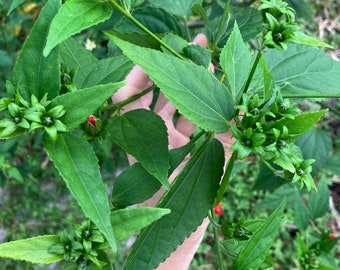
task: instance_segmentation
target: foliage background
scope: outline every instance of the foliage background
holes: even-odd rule
[[[80,209],[73,200],[57,172],[51,164],[41,146],[42,140],[39,136],[31,137],[0,141],[0,242],[4,242],[38,235],[55,233],[61,229],[69,229],[70,224],[78,222],[81,218]],[[326,179],[329,188],[330,210],[319,218],[313,219],[310,233],[329,229],[333,232],[339,234],[340,228],[340,173],[337,165],[340,161],[339,137],[340,129],[340,102],[336,98],[325,101],[331,110],[327,117],[321,124],[323,133],[318,135],[314,143],[328,145],[318,154],[327,157],[331,151],[334,157],[327,169],[322,164],[316,179]],[[258,185],[257,179],[266,177],[257,160],[250,158],[246,163],[238,164],[228,197],[223,199],[225,214],[221,217],[221,221],[228,220],[243,213],[247,218],[259,218],[267,216],[267,211],[276,194],[270,192],[275,187]],[[5,80],[10,80],[13,67],[21,47],[29,32],[44,2],[43,0],[28,1],[19,9],[7,16],[8,11],[11,1],[5,0],[0,2],[0,98],[5,94]],[[308,10],[298,1],[291,0],[287,2],[294,6],[298,12],[297,16],[306,33],[316,36],[320,39],[334,46],[334,50],[327,50],[333,59],[340,60],[340,15],[340,0],[308,0]],[[126,156],[110,140],[104,140],[101,144],[94,142],[94,148],[100,160],[103,178],[110,191],[115,178],[127,164]],[[294,223],[293,209],[290,210],[288,219],[293,219],[280,231],[280,240],[276,241],[273,251],[275,259],[276,269],[291,269],[295,266],[291,258],[297,257],[295,243],[297,229]],[[214,243],[212,231],[208,230],[204,241],[195,257],[190,269],[214,269],[215,257]],[[107,41],[100,33],[100,29],[107,27],[102,24],[77,36],[78,40],[82,43],[89,37],[96,42],[97,47],[93,52],[96,57],[101,58],[105,56],[107,49]],[[1,260],[0,269],[62,269],[62,265],[42,266],[35,266],[22,262],[15,262],[8,260]],[[132,239],[122,244],[113,262],[116,269],[120,268]],[[326,104],[316,101],[305,100],[299,102],[299,106],[306,109],[325,106]],[[339,245],[335,250],[333,256],[340,256],[340,250]],[[304,144],[308,138],[302,138],[299,143]],[[241,4],[248,1],[237,1]],[[254,187],[249,191],[249,186]],[[251,166],[252,170],[247,169]]]

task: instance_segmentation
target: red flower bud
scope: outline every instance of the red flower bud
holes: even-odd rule
[[[87,120],[88,120],[88,122],[91,126],[96,127],[96,117],[94,115],[90,115]]]
[[[217,204],[214,208],[214,213],[217,215],[222,215],[224,214],[224,210],[222,208],[223,204],[221,203]]]
[[[329,239],[333,239],[337,237],[335,233],[331,233],[328,237]]]

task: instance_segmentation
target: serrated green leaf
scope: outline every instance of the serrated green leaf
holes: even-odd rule
[[[123,208],[127,206],[135,204],[140,203],[152,197],[153,194],[161,188],[161,184],[156,178],[146,171],[144,167],[138,162],[123,171],[117,178],[114,183],[112,195],[112,204],[120,208]]]
[[[282,221],[283,212],[285,208],[286,201],[284,198],[281,203],[259,228],[254,234],[247,242],[239,254],[233,265],[233,269],[237,270],[252,269],[259,269],[259,268],[265,260],[267,255],[276,236],[278,232],[279,227]]]
[[[189,142],[189,143],[185,145],[178,148],[171,149],[169,152],[169,160],[170,164],[169,175],[180,165],[185,158],[195,146],[192,142]]]
[[[156,34],[175,33],[180,36],[185,36],[184,32],[184,28],[166,9],[162,8],[162,9],[150,7],[146,7],[142,8],[138,8],[133,11],[133,17],[141,23],[152,32]],[[114,29],[119,32],[128,33],[132,33],[130,32],[143,34],[145,33],[134,24],[127,19],[128,18],[123,17],[116,25],[115,23]]]
[[[188,41],[175,34],[171,33],[169,33],[163,37],[162,40],[164,42],[170,47],[178,53],[182,53],[182,52],[185,47],[189,45]],[[168,50],[163,47],[162,48],[163,52],[170,54],[171,54]]]
[[[324,164],[325,169],[329,170],[332,173],[336,175],[340,175],[340,166],[339,168],[340,160],[340,155],[338,154],[337,154],[333,156],[329,156],[325,165]]]
[[[176,178],[169,191],[163,197],[157,206],[161,208],[171,209],[171,213],[157,221],[142,231],[135,243],[124,267],[125,270],[136,269],[154,269],[176,249],[178,245],[182,243],[201,223],[204,217],[208,216],[208,212],[213,203],[223,171],[224,159],[224,149],[220,142],[215,139],[212,139],[201,146],[187,163],[185,167]]]
[[[170,213],[169,209],[158,208],[144,207],[138,208],[133,208],[117,210],[111,213],[110,219],[114,234],[116,238],[117,242],[119,242],[125,239],[164,216]]]
[[[23,3],[26,1],[24,0],[13,0],[7,13],[7,16],[11,13]]]
[[[161,188],[161,184],[156,178],[146,171],[144,167],[139,163],[137,162],[123,171],[117,178],[114,183],[112,195],[113,204],[119,207],[124,207],[138,203],[144,202],[146,200],[152,197],[152,195],[156,192]],[[168,173],[169,177],[174,170],[175,170],[194,147],[194,143],[189,143],[179,148],[171,149],[169,152],[169,159],[170,167]]]
[[[324,52],[316,48],[308,46],[291,44],[286,51],[282,52],[277,50],[269,50],[264,53],[266,65],[269,71],[274,77],[276,82],[281,89],[282,95],[295,95],[297,98],[300,95],[313,95],[315,94],[319,96],[340,95],[339,81],[340,73],[340,63],[335,61],[328,55]],[[251,87],[255,90],[261,90],[263,86],[262,78],[257,74],[255,74]]]
[[[173,56],[169,55],[153,50],[139,47],[123,41],[117,38],[108,32],[107,34],[123,51],[132,61],[141,66],[150,77],[161,89],[164,94],[177,108],[188,120],[205,130],[216,132],[224,132],[229,128],[229,121],[233,115],[234,107],[234,102],[227,88],[217,80],[217,79],[209,70],[191,63],[183,61]]]
[[[276,129],[282,130],[283,126],[287,127],[289,131],[289,135],[294,137],[296,139],[299,137],[312,127],[314,126],[327,111],[328,110],[320,110],[322,111],[312,112],[308,112],[297,115],[292,119],[283,118],[283,119],[274,122],[274,124],[270,127],[274,128],[278,128]]]
[[[103,85],[99,85],[71,92],[61,95],[57,97],[51,101],[50,107],[54,107],[59,105],[63,105],[67,113],[59,119],[71,130],[77,127],[86,120],[87,117],[91,114],[97,109],[120,88],[126,84],[122,82],[119,83],[114,83]]]
[[[209,68],[211,61],[211,54],[209,50],[208,49],[197,44],[191,44],[183,48],[183,51],[184,55],[198,65],[202,66],[206,68]]]
[[[124,0],[126,6],[130,9],[130,8],[134,8],[142,4],[144,4],[142,3],[146,0]]]
[[[289,42],[297,43],[298,44],[302,44],[310,46],[317,46],[329,48],[333,48],[334,47],[330,45],[315,38],[305,34],[299,31],[297,31],[289,38]]]
[[[129,59],[124,56],[113,57],[104,59],[91,64],[79,69],[75,76],[74,80],[78,89],[90,87],[97,85],[107,84],[116,82],[123,81],[130,70],[132,69],[133,65]]]
[[[85,49],[85,47],[80,44],[76,39],[72,38],[69,38],[63,42],[59,44],[58,49],[59,49],[59,53],[63,62],[71,71],[80,68],[84,67],[98,61],[98,59],[89,51]]]
[[[168,177],[169,162],[168,149],[168,135],[166,126],[162,118],[151,111],[142,109],[137,109],[126,113],[113,119],[112,120],[109,128],[111,133],[112,139],[122,148],[137,159],[147,171],[158,179],[164,187],[169,188]]]
[[[329,210],[329,195],[330,197],[327,181],[324,175],[319,182],[317,186],[317,191],[312,193],[308,196],[308,201],[307,203],[308,209],[312,218],[319,218],[326,214]]]
[[[57,14],[53,20],[47,37],[47,41],[46,46],[44,50],[44,55],[47,56],[54,47],[71,36],[80,32],[80,31],[95,25],[99,23],[107,20],[111,17],[113,10],[112,6],[107,1],[89,0],[67,0],[62,6]]]
[[[293,209],[294,223],[297,227],[299,231],[303,231],[304,230],[308,227],[309,223],[309,219],[310,217],[306,207],[303,202],[299,191],[298,187],[294,186],[294,190],[293,195],[294,196],[293,203]]]
[[[264,85],[263,83],[264,89],[264,102],[269,101],[272,97],[274,93],[275,84],[275,80],[268,70],[265,62],[263,57],[262,55],[261,60],[263,75],[263,79]]]
[[[50,23],[57,12],[61,4],[61,0],[49,0],[42,10],[27,39],[24,44],[21,52],[14,68],[13,81],[22,96],[25,100],[30,100],[32,93],[40,100],[47,92],[49,100],[58,95],[60,88],[60,72],[58,52],[54,49],[48,57],[43,57],[43,52]]]
[[[62,177],[71,193],[78,203],[87,217],[93,221],[106,238],[114,252],[117,248],[110,221],[110,210],[108,198],[105,187],[102,181],[98,161],[89,143],[77,135],[70,133],[59,135],[58,139],[54,142],[46,135],[44,141],[45,149]]]
[[[263,29],[263,20],[260,11],[254,8],[246,7],[238,7],[230,6],[229,9],[230,16],[229,23],[226,23],[223,28],[221,34],[221,38],[219,39],[218,46],[222,48],[226,43],[228,38],[233,30],[235,21],[237,23],[239,28],[242,35],[244,41],[247,41],[257,36]],[[212,9],[209,16],[211,27],[215,33],[216,34],[221,17],[225,9],[213,0]]]
[[[7,258],[15,260],[22,260],[33,263],[40,264],[48,264],[56,262],[62,259],[64,256],[49,253],[48,249],[50,246],[59,242],[59,237],[56,235],[46,235],[14,241],[9,242],[0,244],[0,258]]]
[[[235,22],[233,31],[230,36],[226,44],[222,50],[220,57],[220,64],[223,70],[227,80],[229,84],[230,89],[235,100],[237,101],[241,98],[243,91],[244,86],[248,78],[251,68],[251,64],[252,58],[249,51],[244,42],[241,35],[238,26]]]
[[[317,160],[313,164],[313,175],[318,174],[323,168],[328,166],[331,158],[332,144],[332,139],[327,131],[321,128],[314,127],[306,132],[296,141],[296,145],[300,147],[304,158],[307,159],[313,159]]]
[[[154,0],[149,3],[158,8],[161,8],[168,11],[170,13],[176,15],[176,16],[185,17],[192,15],[191,10],[192,7],[197,4],[201,5],[202,4],[202,0]]]

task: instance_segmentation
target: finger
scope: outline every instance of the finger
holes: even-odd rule
[[[125,80],[127,84],[127,85],[121,88],[113,95],[112,100],[115,103],[119,102],[140,93],[151,86],[152,86],[153,82],[149,79],[148,75],[144,72],[140,66],[136,65],[127,76]]]
[[[173,123],[173,118],[176,111],[177,110],[175,106],[173,105],[168,101],[164,98],[165,101],[160,101],[162,102],[162,106],[159,111],[157,111],[155,110],[156,113],[162,117],[165,122],[169,122]]]
[[[202,224],[198,227],[196,231],[191,234],[190,237],[185,240],[171,255],[171,256],[157,267],[157,270],[170,270],[174,269],[179,270],[187,270],[193,258],[193,257],[201,243],[203,239],[204,232],[205,232],[209,222],[208,218],[205,218]]]
[[[142,97],[126,105],[121,109],[122,113],[123,113],[140,108],[149,110],[152,102],[153,97],[153,93],[151,92],[148,93]]]
[[[203,34],[198,34],[194,39],[192,42],[193,44],[197,44],[202,46],[205,47],[206,47],[208,42],[207,37]]]
[[[180,115],[176,122],[175,126],[178,131],[184,135],[188,137],[190,137],[194,131],[196,127],[196,125],[186,120],[184,116],[182,115]]]

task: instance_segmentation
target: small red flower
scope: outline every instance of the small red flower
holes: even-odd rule
[[[337,237],[338,236],[334,233],[331,233],[328,237],[329,239],[333,239]]]
[[[90,115],[87,120],[88,120],[88,122],[91,126],[96,127],[96,117],[94,115]]]
[[[214,208],[214,213],[217,215],[222,215],[224,214],[224,210],[222,209],[223,205],[224,204],[221,203],[217,204]]]

